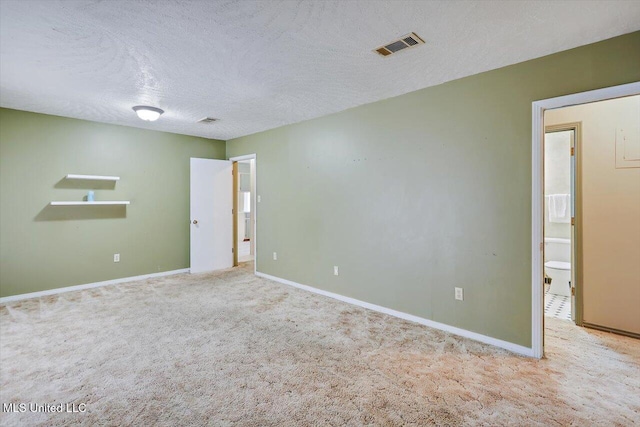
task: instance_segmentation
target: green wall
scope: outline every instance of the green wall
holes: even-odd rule
[[[257,153],[257,192],[263,200],[258,205],[258,271],[526,346],[531,347],[531,105],[533,101],[640,80],[640,31],[624,36],[465,78],[328,116],[228,141],[226,157]],[[454,301],[454,287],[464,287],[464,301]],[[333,276],[333,265],[340,266],[340,276]],[[278,252],[278,261],[272,260],[272,252]]]
[[[5,109],[0,109],[0,297],[138,275],[187,268],[189,263],[189,157],[224,158],[225,143],[220,141]],[[129,207],[52,207],[47,204],[54,200],[81,200],[90,188],[95,188],[96,200],[131,200]],[[100,185],[63,180],[68,173],[121,176],[117,184]],[[121,263],[113,263],[113,253],[121,253]]]

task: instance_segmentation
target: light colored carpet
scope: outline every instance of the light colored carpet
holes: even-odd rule
[[[0,305],[0,403],[87,403],[86,413],[0,413],[0,425],[241,425],[245,426],[363,425],[559,425],[631,425],[640,419],[640,341],[573,326],[569,322],[547,318],[547,359],[539,361],[513,355],[508,352],[253,276],[251,264],[215,274],[173,276]]]

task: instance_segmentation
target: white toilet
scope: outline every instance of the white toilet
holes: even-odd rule
[[[545,238],[545,273],[552,279],[549,291],[551,293],[564,296],[571,296],[571,243],[570,239],[558,238]]]

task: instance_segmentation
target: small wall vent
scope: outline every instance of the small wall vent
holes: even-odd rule
[[[402,37],[387,44],[374,49],[374,53],[375,52],[382,56],[388,56],[393,54],[401,50],[417,46],[425,43],[424,40],[415,33],[413,32]]]
[[[219,120],[219,119],[211,117],[205,117],[199,120],[198,119],[198,123],[204,123],[206,124],[215,122]]]

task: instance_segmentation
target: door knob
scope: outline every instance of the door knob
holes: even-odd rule
[[[196,224],[199,222],[197,220],[192,220],[194,221],[191,223]]]

